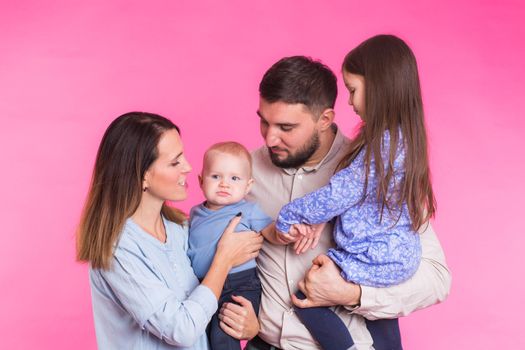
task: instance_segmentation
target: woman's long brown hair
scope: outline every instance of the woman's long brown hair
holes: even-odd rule
[[[365,103],[364,120],[356,137],[351,143],[348,154],[343,158],[338,168],[343,168],[349,165],[361,150],[365,151],[366,178],[363,191],[363,197],[367,192],[369,171],[372,157],[375,161],[375,167],[378,183],[376,195],[382,216],[385,209],[399,208],[406,201],[413,229],[417,230],[435,214],[436,205],[431,183],[427,147],[427,139],[417,64],[413,53],[403,40],[391,35],[378,35],[365,41],[346,55],[342,68],[344,72],[363,76],[365,83]],[[405,165],[405,176],[402,184],[396,184],[396,188],[401,189],[398,196],[388,192],[388,184],[394,180],[393,166],[400,134],[400,130],[406,152]],[[383,164],[381,153],[384,131],[390,132],[390,143],[388,165]]]
[[[89,262],[92,268],[110,269],[114,245],[117,241],[125,222],[137,209],[141,200],[143,179],[146,172],[158,156],[157,146],[163,133],[168,130],[175,129],[179,132],[178,127],[169,120],[159,115],[141,112],[132,112],[123,115],[114,120],[105,132],[98,150],[90,187],[77,234],[77,260]],[[168,220],[181,224],[186,220],[186,215],[181,211],[163,204],[162,213]]]

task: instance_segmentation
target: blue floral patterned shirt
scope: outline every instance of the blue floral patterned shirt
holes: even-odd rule
[[[329,250],[328,255],[341,269],[341,273],[345,280],[372,287],[386,287],[400,283],[411,277],[417,270],[421,257],[421,248],[418,234],[411,227],[411,221],[406,203],[391,212],[385,209],[381,220],[380,215],[380,207],[376,197],[378,183],[375,170],[375,162],[372,158],[370,163],[367,192],[364,201],[362,201],[366,170],[364,161],[365,149],[363,149],[348,167],[336,173],[330,180],[329,184],[305,196],[292,201],[281,209],[275,226],[279,231],[287,233],[291,225],[296,223],[315,224],[326,222],[335,217],[334,236],[336,247]],[[404,179],[405,173],[404,167],[405,153],[402,137],[399,138],[394,164],[394,178],[389,185],[388,194],[396,193]],[[386,131],[383,137],[382,158],[387,172],[390,144],[390,134]]]

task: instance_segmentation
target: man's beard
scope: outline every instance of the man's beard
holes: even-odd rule
[[[298,168],[307,162],[310,158],[318,149],[320,145],[318,132],[315,132],[310,139],[308,143],[294,154],[289,154],[285,159],[281,160],[278,157],[278,156],[269,149],[269,153],[272,163],[276,166],[282,168]]]

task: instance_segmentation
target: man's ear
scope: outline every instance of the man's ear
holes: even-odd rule
[[[331,108],[326,108],[321,114],[317,122],[320,131],[325,131],[330,128],[335,118],[335,111]]]
[[[245,191],[245,195],[247,195],[250,191],[253,184],[255,180],[252,178],[251,177],[248,181],[248,183]]]

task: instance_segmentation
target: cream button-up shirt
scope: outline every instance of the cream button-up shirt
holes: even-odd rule
[[[257,264],[263,290],[259,316],[261,327],[259,336],[269,344],[284,349],[316,350],[320,348],[294,312],[290,295],[298,291],[297,283],[304,278],[305,272],[311,267],[311,262],[317,255],[325,253],[334,245],[332,237],[332,225],[326,225],[317,247],[297,256],[291,246],[281,246],[265,242],[257,260]],[[361,304],[359,308],[351,310],[341,307],[336,307],[336,312],[347,325],[354,341],[356,349],[372,349],[372,339],[366,328],[364,319],[393,318],[406,315],[415,310],[420,309],[444,300],[448,294],[451,279],[440,243],[429,224],[421,235],[422,259],[419,269],[411,279],[399,285],[387,288],[375,288],[362,286]],[[252,153],[254,184],[248,198],[256,202],[271,218],[276,218],[281,207],[292,200],[315,190],[327,184],[348,147],[349,141],[338,129],[332,146],[323,160],[315,166],[295,169],[284,169],[277,167],[271,162],[267,148],[263,146]]]

